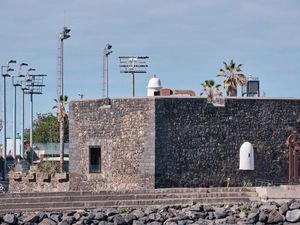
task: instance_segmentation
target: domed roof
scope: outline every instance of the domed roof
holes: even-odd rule
[[[149,80],[147,88],[162,88],[160,79],[156,77],[156,75],[154,75],[154,77]]]

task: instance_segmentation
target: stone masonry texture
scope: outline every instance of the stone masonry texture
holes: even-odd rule
[[[133,189],[141,189],[183,187],[194,187],[225,186],[227,178],[230,178],[230,186],[241,186],[244,181],[250,181],[254,183],[256,179],[264,179],[278,181],[286,181],[288,177],[288,150],[285,144],[287,137],[300,129],[300,100],[291,98],[287,99],[259,98],[225,98],[224,106],[212,106],[207,103],[207,98],[197,97],[146,97],[142,98],[134,98],[79,100],[70,102],[69,106],[70,114],[70,155],[70,190]],[[242,144],[247,141],[254,146],[254,170],[250,171],[239,170],[239,150]],[[92,175],[89,171],[89,147],[100,146],[101,150],[101,173]]]
[[[154,159],[155,117],[154,99],[148,98],[130,98],[126,99],[102,99],[75,101],[71,102],[69,106],[70,110],[70,141],[69,146],[70,150],[69,157],[70,186],[72,190],[88,190],[111,189],[115,190],[126,189],[135,189],[142,188],[149,189],[154,188],[154,175],[155,163]],[[101,150],[101,174],[89,174],[89,148],[94,146],[100,146]]]

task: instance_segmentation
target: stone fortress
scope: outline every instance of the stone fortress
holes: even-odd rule
[[[161,96],[161,86],[158,78],[152,78],[148,84],[148,97],[84,99],[71,101],[69,105],[69,118],[70,122],[69,165],[70,190],[94,191],[104,189],[118,190],[129,189],[148,189],[163,188],[226,186],[229,177],[231,186],[242,186],[244,181],[255,183],[255,179],[264,179],[276,182],[286,182],[288,178],[288,149],[285,143],[288,136],[300,128],[300,100],[295,98],[239,97],[224,97],[215,105],[207,104],[207,98],[196,96]],[[250,142],[254,150],[254,170],[239,170],[239,153],[241,145],[246,142]],[[175,91],[167,93],[181,93]],[[193,94],[185,92],[183,94]]]

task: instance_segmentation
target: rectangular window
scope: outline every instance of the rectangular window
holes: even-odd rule
[[[90,147],[90,173],[100,173],[101,171],[101,148],[99,147]]]

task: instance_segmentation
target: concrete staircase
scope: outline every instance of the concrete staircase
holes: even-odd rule
[[[259,199],[254,187],[229,187],[227,188],[179,188],[165,189],[143,190],[106,191],[92,192],[64,192],[30,193],[14,193],[0,194],[0,215],[1,215],[11,212],[47,211],[55,211],[72,210],[85,209],[122,207],[135,208],[151,206],[184,205],[191,205],[196,203],[205,204],[218,204],[241,203],[257,200]]]

